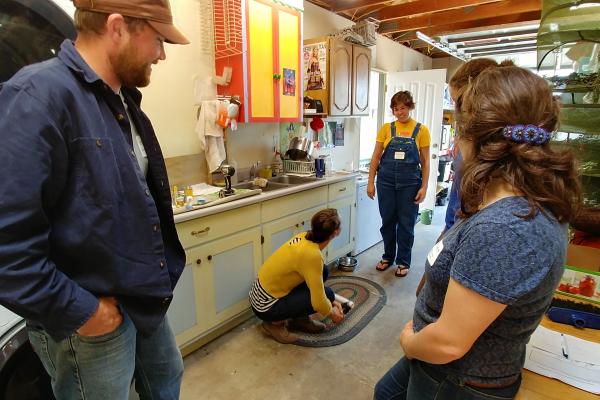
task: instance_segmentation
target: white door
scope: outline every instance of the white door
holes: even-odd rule
[[[411,92],[416,104],[415,108],[411,113],[411,117],[429,128],[431,135],[430,160],[430,169],[426,199],[420,204],[420,210],[427,209],[434,210],[436,192],[438,168],[438,159],[441,142],[443,107],[443,98],[446,75],[446,69],[436,69],[417,71],[387,73],[387,90],[385,96],[385,102],[386,110],[383,122],[391,122],[395,119],[389,107],[391,98],[396,92],[406,90]]]

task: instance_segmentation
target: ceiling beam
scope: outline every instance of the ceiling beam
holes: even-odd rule
[[[524,24],[532,24],[539,23],[541,15],[541,10],[517,15],[512,15],[501,17],[488,18],[476,21],[472,21],[433,26],[419,30],[423,33],[431,37],[436,37],[453,34],[467,34],[484,30],[500,29],[520,26]],[[395,36],[401,40],[413,40],[416,36],[416,31],[408,32],[397,32]]]
[[[459,38],[448,38],[447,41],[449,43],[461,43],[480,40],[499,38],[504,38],[520,36],[536,36],[539,29],[529,29],[527,30],[517,31],[492,33],[487,35],[468,36]]]
[[[475,49],[489,47],[497,47],[516,44],[523,44],[527,42],[535,42],[537,37],[531,37],[531,38],[511,40],[501,40],[493,42],[492,41],[488,41],[484,43],[471,44],[467,45],[463,44],[457,45],[457,49],[464,49],[465,51],[468,49]],[[531,43],[526,43],[529,44]]]
[[[506,16],[518,16],[525,13],[534,12],[541,13],[541,0],[507,0],[501,2],[486,4],[471,8],[445,11],[437,13],[426,14],[412,18],[404,17],[398,17],[382,22],[379,27],[379,34],[425,29],[432,26],[447,24],[449,20],[455,23],[475,23],[475,26],[484,26],[478,22],[483,19],[496,18]]]
[[[457,9],[468,7],[473,7],[485,4],[498,2],[501,0],[419,0],[386,7],[380,11],[369,16],[371,16],[382,21],[400,17],[412,17],[425,14],[434,13]]]
[[[336,1],[331,1],[331,11],[338,13],[357,9],[365,7],[379,5],[393,2],[393,0],[338,0]]]

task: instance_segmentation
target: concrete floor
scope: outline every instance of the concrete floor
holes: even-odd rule
[[[408,276],[403,279],[395,277],[392,267],[384,272],[377,272],[374,267],[382,253],[383,247],[381,243],[359,255],[359,268],[352,274],[367,278],[379,283],[387,292],[387,304],[359,334],[344,344],[332,347],[314,348],[280,344],[261,333],[259,319],[253,318],[186,357],[181,399],[236,400],[272,399],[277,400],[313,400],[371,399],[374,386],[379,379],[403,354],[398,341],[399,332],[406,322],[412,318],[416,287],[422,275],[426,257],[443,227],[445,207],[436,207],[432,225],[416,224],[412,266]]]

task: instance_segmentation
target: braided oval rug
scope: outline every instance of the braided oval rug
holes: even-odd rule
[[[337,325],[333,323],[329,317],[324,317],[319,314],[312,315],[313,319],[319,320],[327,325],[326,329],[323,333],[313,334],[301,332],[293,332],[298,336],[298,340],[292,344],[310,347],[324,347],[342,344],[357,335],[375,316],[385,305],[387,297],[384,289],[379,285],[372,281],[361,277],[353,276],[330,276],[324,284],[331,287],[337,294],[347,298],[355,303],[355,307],[346,314],[345,319]]]

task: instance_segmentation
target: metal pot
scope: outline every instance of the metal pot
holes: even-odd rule
[[[292,160],[297,161],[303,161],[310,160],[312,154],[313,148],[313,144],[311,140],[305,137],[301,138],[295,137],[291,139],[286,155]]]
[[[338,259],[338,268],[343,271],[349,272],[353,272],[358,265],[358,259],[354,257],[350,257],[346,256],[348,257],[342,257]]]

